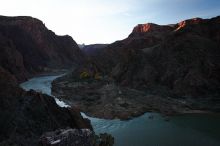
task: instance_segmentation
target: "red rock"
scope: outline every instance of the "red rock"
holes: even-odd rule
[[[194,25],[199,24],[204,21],[206,21],[200,18],[192,18],[194,19],[190,19],[182,21],[181,22],[177,24],[177,27],[175,31],[177,31],[189,25],[193,25],[196,24]]]

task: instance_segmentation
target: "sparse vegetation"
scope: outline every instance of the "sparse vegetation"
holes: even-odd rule
[[[86,71],[84,71],[80,73],[80,79],[83,79],[91,77],[90,76],[88,72]]]

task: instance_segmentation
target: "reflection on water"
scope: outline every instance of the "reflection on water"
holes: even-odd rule
[[[95,133],[102,133],[106,132],[112,134],[115,138],[115,145],[118,146],[220,146],[220,115],[208,115],[200,114],[188,115],[172,117],[169,121],[165,121],[163,117],[159,114],[155,113],[147,113],[137,118],[128,121],[112,120],[108,120],[89,117],[82,113],[83,116],[90,119],[94,129]],[[22,87],[27,90],[32,89],[40,91],[49,95],[51,95],[51,81],[60,76],[46,76],[44,77],[37,77],[30,80],[26,82],[21,84],[21,88]],[[57,100],[60,106],[68,106],[61,101]]]

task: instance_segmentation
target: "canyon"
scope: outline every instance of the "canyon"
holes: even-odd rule
[[[69,35],[59,36],[52,31],[48,29],[42,21],[35,18],[24,16],[12,17],[0,16],[0,127],[0,145],[20,145],[25,146],[44,145],[48,146],[56,144],[65,145],[106,146],[112,146],[114,143],[114,138],[108,134],[103,134],[97,135],[94,130],[89,119],[82,115],[82,111],[88,116],[109,119],[129,120],[142,115],[147,112],[157,113],[161,113],[165,121],[169,121],[169,116],[180,115],[190,113],[201,113],[214,114],[219,113],[220,109],[220,26],[220,16],[209,19],[193,18],[176,24],[166,25],[160,25],[152,23],[138,24],[127,38],[110,44],[97,44],[85,46],[80,48],[74,40]],[[52,95],[48,95],[39,91],[32,90],[26,91],[20,87],[20,83],[38,75],[59,72],[63,70],[68,70],[66,74],[55,79],[52,83]],[[65,102],[69,107],[61,107],[56,104],[57,98]],[[153,119],[150,115],[148,118]]]
[[[53,32],[45,27],[42,21],[35,18],[23,16],[13,17],[0,16],[0,105],[0,145],[3,146],[11,145],[28,146],[48,146],[56,144],[63,145],[82,145],[89,146],[98,145],[102,146],[113,145],[114,140],[109,134],[96,135],[89,120],[81,116],[79,109],[71,107],[59,107],[53,97],[33,90],[25,91],[18,84],[34,76],[44,73],[48,73],[60,71],[60,70],[73,68],[82,63],[84,56],[75,41],[69,36],[58,36]]]

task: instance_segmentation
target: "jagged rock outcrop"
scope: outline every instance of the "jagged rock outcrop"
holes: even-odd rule
[[[142,35],[142,37],[146,36],[144,37],[151,35],[153,36],[154,34],[155,38],[157,34],[158,36],[156,37],[162,37],[163,34],[166,34],[172,31],[173,27],[174,26],[164,25],[164,26],[151,23],[146,23],[148,24],[139,24],[136,26],[134,28],[132,32],[129,36],[130,37],[141,37]]]
[[[48,30],[43,22],[35,18],[22,16],[18,17],[10,17],[0,16],[0,58],[0,65],[7,70],[12,74],[20,81],[27,79],[29,75],[40,72],[47,71],[51,69],[55,69],[71,67],[78,64],[82,63],[84,58],[83,54],[74,40],[68,35],[64,36],[58,36],[50,30]]]
[[[48,132],[41,136],[39,144],[41,146],[55,146],[53,145],[62,146],[93,146],[95,143],[95,136],[94,132],[88,129],[59,129],[61,130],[57,130],[54,132]]]
[[[62,108],[57,105],[53,97],[38,93],[32,90],[27,92],[20,88],[16,82],[16,78],[13,77],[10,73],[6,71],[2,68],[0,68],[0,130],[0,145],[3,146],[10,145],[29,146],[33,146],[38,145],[40,136],[44,133],[48,131],[53,131],[61,128],[66,129],[64,128],[88,129],[92,130],[89,120],[83,119],[79,111],[75,109],[71,108]],[[85,136],[85,141],[87,140]]]
[[[198,25],[203,22],[204,22],[204,20],[200,18],[192,18],[194,19],[184,20],[186,21],[181,21],[181,22],[177,24],[175,32],[176,31],[177,31],[181,29],[189,26],[190,25],[198,24]]]
[[[95,135],[94,132],[88,129],[61,129],[53,132],[48,132],[41,136],[40,141],[40,146],[52,146],[56,145],[63,146],[113,146],[114,142],[114,138],[110,135],[105,133],[104,134],[100,134],[100,136]]]

